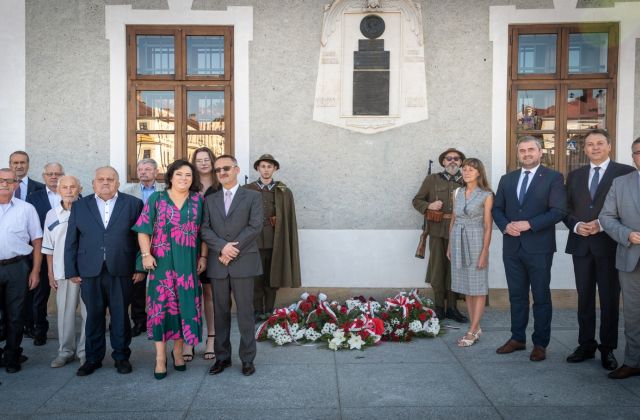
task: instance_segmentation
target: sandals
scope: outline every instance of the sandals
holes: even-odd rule
[[[194,347],[190,345],[191,349],[190,353],[189,353],[185,351],[187,346],[185,343],[185,349],[183,349],[183,355],[182,355],[185,362],[190,362],[193,360],[194,354]]]
[[[215,359],[215,352],[211,351],[205,351],[203,354],[203,358],[206,360],[211,360]],[[215,339],[215,334],[211,335],[208,335],[206,341],[208,342],[205,344],[208,344],[209,339]]]
[[[457,343],[459,347],[469,347],[473,345],[477,342],[479,341],[480,336],[482,333],[482,331],[480,327],[475,333],[470,331],[467,332],[464,336],[459,339]]]

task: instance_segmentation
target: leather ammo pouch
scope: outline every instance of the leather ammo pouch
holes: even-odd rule
[[[441,222],[443,218],[444,212],[439,210],[435,210],[427,209],[426,215],[426,219],[429,221],[434,222]]]

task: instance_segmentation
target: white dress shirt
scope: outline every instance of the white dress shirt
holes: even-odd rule
[[[7,205],[0,205],[0,241],[0,260],[5,260],[20,256],[25,256],[31,254],[33,248],[29,243],[36,239],[42,238],[43,234],[40,224],[39,218],[34,206],[13,196]]]
[[[118,197],[117,191],[112,199],[106,201],[102,199],[96,194],[95,197],[100,214],[105,228],[108,226],[114,207]]]
[[[597,166],[601,168],[599,171],[599,182],[601,182],[603,178],[605,172],[610,162],[610,157],[606,161],[599,165],[596,165],[590,162],[589,178],[588,176],[587,190],[591,190],[590,189],[591,182],[595,173],[594,168]],[[572,231],[577,234],[577,230],[580,224],[584,222],[577,222]],[[602,227],[597,217],[596,220],[600,231],[603,231]]]
[[[525,176],[525,171],[530,171],[529,175],[526,188],[525,193],[527,192],[534,178],[535,174],[540,166],[541,165],[537,165],[537,166],[531,169],[529,169],[521,168],[521,172],[519,180],[517,185],[516,192],[516,198],[519,199],[520,189]]]

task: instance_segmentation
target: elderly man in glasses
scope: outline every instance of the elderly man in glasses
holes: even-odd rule
[[[464,153],[454,148],[449,148],[440,154],[439,162],[444,169],[442,172],[427,175],[412,202],[414,208],[425,217],[429,234],[429,259],[425,283],[430,283],[433,290],[437,316],[441,319],[449,318],[461,323],[468,323],[468,318],[457,310],[457,294],[451,291],[451,281],[450,262],[446,256],[449,238],[449,228],[453,206],[453,192],[463,185],[462,175],[460,169],[465,157]]]
[[[26,294],[28,290],[33,290],[39,283],[40,279],[42,231],[36,210],[32,205],[15,197],[14,193],[19,184],[16,174],[12,169],[4,168],[0,170],[0,239],[0,296],[4,301],[8,328],[2,362],[8,373],[18,372],[21,368],[20,363],[27,359],[22,356],[23,319],[22,314]],[[33,261],[31,265],[28,259],[33,253]]]

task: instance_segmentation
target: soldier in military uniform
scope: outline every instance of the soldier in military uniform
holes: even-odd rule
[[[429,257],[426,282],[431,284],[433,290],[437,316],[441,319],[449,318],[459,322],[468,322],[467,317],[460,313],[457,307],[456,293],[451,291],[451,281],[450,262],[446,256],[449,238],[449,230],[453,208],[453,192],[464,184],[460,168],[465,156],[462,152],[454,148],[450,148],[441,153],[439,157],[439,162],[444,169],[441,173],[427,175],[412,202],[414,208],[427,218],[427,227],[429,234]]]
[[[259,172],[259,179],[245,186],[261,193],[264,213],[263,228],[258,240],[264,274],[255,279],[254,290],[254,314],[256,321],[267,318],[273,311],[278,287],[301,287],[296,215],[292,192],[283,182],[274,180],[273,175],[280,167],[278,162],[269,154],[263,154],[254,164],[254,169]]]

